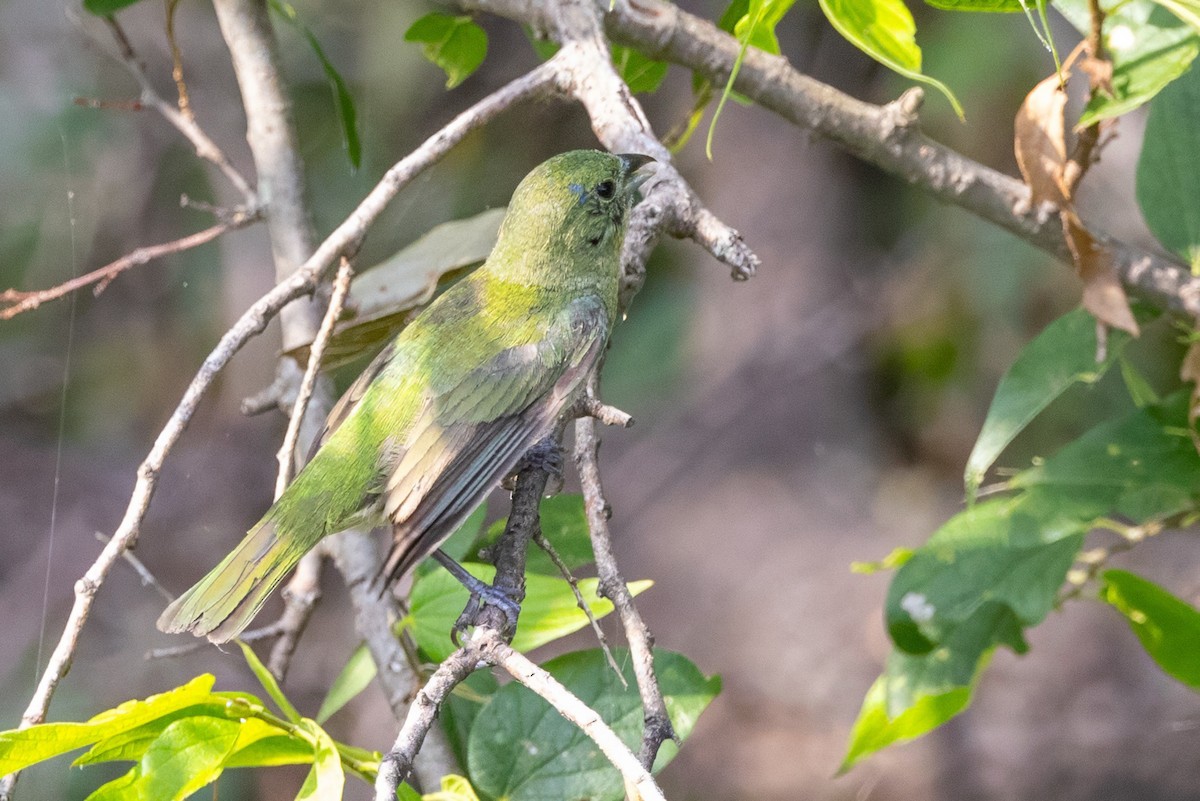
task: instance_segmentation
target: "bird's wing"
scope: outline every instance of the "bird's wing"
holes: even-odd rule
[[[384,511],[393,524],[393,543],[382,572],[395,580],[434,550],[516,465],[527,449],[552,432],[558,418],[573,399],[605,346],[609,328],[606,308],[599,298],[588,296],[572,302],[555,320],[541,340],[510,347],[468,373],[452,386],[437,388],[409,434],[405,448],[388,472],[382,494]]]
[[[320,435],[313,440],[306,461],[310,461],[319,449],[350,415],[366,393],[368,388],[396,353],[395,339],[380,351],[349,387],[330,410]]]

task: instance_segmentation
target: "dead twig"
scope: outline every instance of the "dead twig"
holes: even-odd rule
[[[21,313],[35,309],[46,302],[58,299],[89,285],[95,285],[94,295],[99,295],[111,281],[127,270],[165,256],[190,250],[212,241],[226,232],[247,226],[257,219],[257,215],[241,214],[230,220],[221,222],[206,229],[166,243],[141,247],[100,268],[47,289],[23,291],[11,287],[0,294],[0,303],[10,304],[0,309],[0,320],[10,319]]]

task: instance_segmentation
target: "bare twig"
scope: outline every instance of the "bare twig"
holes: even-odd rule
[[[567,720],[573,723],[592,739],[608,759],[620,772],[628,788],[634,788],[628,795],[645,801],[664,801],[664,796],[643,760],[639,760],[598,714],[543,669],[512,648],[508,643],[498,640],[493,632],[485,630],[484,637],[489,639],[486,645],[495,664],[507,671],[512,677],[544,699]]]
[[[222,151],[195,121],[190,113],[184,114],[175,106],[158,94],[149,80],[143,64],[137,55],[124,31],[113,16],[105,17],[117,44],[120,59],[137,81],[141,89],[142,102],[147,106],[154,108],[192,144],[198,156],[216,166],[226,177],[243,198],[248,211],[254,210],[258,203],[256,194],[247,181],[231,163]]]
[[[1074,264],[1057,217],[1042,215],[1029,202],[1029,188],[1022,182],[989,168],[922,134],[915,125],[900,123],[888,107],[862,102],[798,72],[784,59],[750,47],[732,88],[795,124],[823,136],[850,153],[914,185],[943,202],[959,206],[1041,248],[1067,264]],[[648,56],[684,66],[722,85],[726,80],[738,55],[739,42],[711,23],[662,0],[619,0],[604,20],[612,40],[634,47]],[[1157,307],[1200,317],[1200,277],[1192,277],[1185,264],[1107,236],[1096,236],[1097,244],[1109,252],[1124,285]],[[547,27],[545,6],[531,0],[471,0],[471,7],[482,7],[537,27]]]
[[[279,468],[275,492],[277,501],[290,482],[302,422],[315,386],[322,358],[348,293],[353,271],[350,260],[343,256],[334,282],[330,303],[310,351],[309,359],[293,407],[283,442],[277,454]],[[283,591],[285,607],[280,619],[280,637],[273,645],[267,666],[280,682],[284,680],[297,644],[320,597],[320,580],[325,550],[319,546],[304,556]]]
[[[405,776],[413,758],[420,750],[426,733],[431,729],[441,706],[454,688],[479,666],[499,665],[514,678],[544,699],[567,720],[573,723],[592,739],[625,779],[626,786],[633,789],[632,797],[647,801],[664,801],[664,796],[650,773],[598,714],[545,671],[511,648],[495,629],[484,626],[475,629],[465,646],[444,660],[416,696],[394,745],[382,762],[376,780],[375,801],[388,801],[395,798],[396,789]]]
[[[327,311],[311,347],[308,362],[291,413],[289,423],[282,443],[276,457],[279,467],[275,491],[275,500],[281,496],[291,480],[294,463],[294,454],[299,438],[301,425],[314,389],[325,349],[332,335],[334,327],[341,313],[353,275],[353,269],[349,259],[342,255],[340,266],[333,283],[333,290]]]
[[[155,589],[163,598],[169,602],[174,600],[174,596],[161,584],[153,574],[137,556],[130,551],[126,551],[122,554],[124,560],[130,565],[140,578],[142,585]],[[93,533],[97,540],[106,544],[110,538],[98,531]]]
[[[598,463],[599,439],[594,418],[582,417],[575,422],[575,461],[580,479],[599,578],[599,592],[613,603],[620,619],[629,645],[635,676],[642,701],[644,726],[639,758],[642,765],[648,769],[653,765],[662,743],[669,739],[677,740],[653,666],[653,637],[636,607],[626,582],[617,565],[608,528],[610,508],[603,491]],[[596,396],[598,380],[594,374],[589,381],[588,394]]]
[[[175,34],[175,16],[180,0],[167,0],[166,7],[166,22],[165,31],[172,58],[172,77],[176,85],[178,100],[178,109],[184,118],[194,122],[194,117],[191,107],[188,90],[183,73],[182,55]]]
[[[9,319],[23,312],[38,308],[43,303],[60,298],[89,285],[96,284],[95,294],[99,294],[112,280],[125,271],[165,256],[186,251],[210,242],[228,231],[244,227],[257,219],[253,215],[241,214],[230,220],[221,222],[209,228],[169,242],[141,247],[102,267],[53,287],[41,290],[22,291],[11,288],[0,293],[0,303],[10,304],[0,310],[0,320]]]
[[[617,426],[627,428],[632,427],[635,421],[632,416],[615,407],[611,406],[588,394],[583,394],[576,403],[574,411],[575,417],[590,416],[608,426]]]
[[[575,598],[577,606],[587,618],[595,636],[608,663],[624,687],[628,688],[628,683],[614,657],[606,635],[583,597],[578,585],[578,580],[543,533],[539,530],[533,535],[533,542],[544,551],[569,585]]]
[[[153,660],[179,657],[211,647],[210,643],[206,640],[197,640],[182,645],[152,649],[147,651],[144,655],[144,660]],[[248,644],[276,637],[279,633],[281,623],[277,621],[264,627],[244,632],[238,639]]]

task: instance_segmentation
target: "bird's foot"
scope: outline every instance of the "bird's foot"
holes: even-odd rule
[[[501,482],[501,486],[508,491],[514,491],[516,484],[516,477],[521,471],[529,469],[541,470],[549,476],[546,492],[547,495],[557,494],[562,488],[565,462],[564,450],[555,437],[549,436],[544,438],[530,448],[523,456],[512,473]]]
[[[516,630],[523,593],[489,585],[472,575],[444,552],[437,550],[432,556],[471,593],[466,606],[451,629],[450,636],[456,647],[460,646],[460,638],[469,628],[485,624],[497,628],[505,639],[511,639]],[[490,606],[501,613],[502,621],[498,627],[495,620],[482,620],[484,612]]]

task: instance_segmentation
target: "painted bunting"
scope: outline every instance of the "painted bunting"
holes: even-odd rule
[[[389,580],[398,579],[437,548],[535,444],[551,433],[581,393],[586,377],[604,349],[616,314],[620,256],[628,216],[645,176],[637,171],[652,158],[575,150],[552,158],[535,168],[516,188],[494,247],[484,264],[435,300],[380,353],[333,408],[311,459],[272,507],[218,566],[165,609],[156,625],[165,632],[191,632],[215,642],[227,642],[244,630],[285,575],[325,536],[356,526],[392,525],[393,540],[381,574]]]

